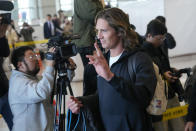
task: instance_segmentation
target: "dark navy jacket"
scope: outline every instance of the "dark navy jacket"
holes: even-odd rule
[[[155,90],[156,84],[156,76],[155,76],[151,59],[145,53],[141,52],[137,52],[131,55],[131,52],[124,51],[122,55],[117,62],[112,65],[111,70],[115,75],[109,82],[99,76],[97,77],[98,89],[98,93],[99,109],[104,127],[106,131],[151,131],[151,122],[146,112],[146,108],[149,104],[153,96]],[[134,70],[130,77],[128,70],[128,58],[131,57],[132,65],[137,70]],[[83,99],[83,103],[88,104],[92,106],[94,100],[94,106],[96,103],[91,95],[88,99]],[[109,60],[109,52],[107,55],[107,60]]]
[[[48,26],[48,22],[45,22],[44,25],[44,38],[47,39],[48,39],[55,36],[56,34],[53,36],[51,33],[51,31],[49,27]],[[53,22],[54,30],[55,34],[56,32],[56,28]]]

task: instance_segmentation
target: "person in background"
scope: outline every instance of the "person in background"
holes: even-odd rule
[[[52,20],[54,25],[56,29],[56,35],[58,36],[62,34],[63,30],[60,26],[61,23],[59,18],[58,18],[56,14],[55,15],[54,13],[53,18]]]
[[[145,37],[141,36],[140,34],[136,32],[136,28],[135,25],[131,24],[131,29],[135,31],[137,35],[138,39],[140,45],[143,45],[141,44],[145,41]]]
[[[178,70],[170,66],[170,63],[168,53],[168,49],[173,49],[176,45],[175,39],[174,38],[171,34],[167,32],[165,35],[165,39],[162,43],[160,48],[159,46],[159,51],[161,54],[162,67],[163,67],[165,79],[167,80],[168,84],[168,100],[167,109],[180,106],[180,101],[183,101],[184,97],[184,90],[180,81],[179,77],[174,77],[176,76],[172,75],[179,71]],[[182,131],[184,128],[185,123],[182,117],[178,117],[180,118],[177,118],[166,121],[167,129],[169,131]],[[165,25],[166,25],[166,21],[165,17],[161,16],[158,16],[157,15],[156,20],[158,20]]]
[[[9,45],[11,45],[14,50],[15,48],[15,43],[18,42],[19,39],[17,34],[15,30],[13,29],[11,25],[8,25],[8,27],[6,33],[6,37],[8,41]]]
[[[52,37],[56,36],[56,29],[54,24],[52,20],[52,18],[50,14],[47,15],[47,20],[44,24],[44,38],[47,39],[51,38]]]
[[[168,33],[165,34],[165,40],[164,40],[162,45],[161,46],[162,49],[168,58],[168,49],[172,49],[176,47],[176,42],[174,38],[171,33],[166,32]],[[154,18],[158,20],[166,26],[166,21],[165,17],[161,16],[156,16],[158,17]]]
[[[36,76],[39,71],[39,66],[36,54],[31,47],[27,46],[23,46],[14,50],[12,54],[11,61],[15,68],[12,72],[9,83],[9,103],[14,117],[13,120],[13,127],[12,131],[53,131],[54,115],[54,107],[50,102],[51,98],[50,96],[53,88],[54,76],[54,60],[46,60],[46,67],[42,75],[42,79],[39,81]],[[49,52],[54,53],[55,49],[50,47]]]
[[[73,34],[78,34],[82,37],[80,39],[72,41],[77,45],[84,67],[88,64],[88,60],[86,57],[86,55],[92,53],[93,48],[93,44],[95,41],[96,32],[94,30],[94,19],[96,15],[99,11],[103,9],[103,6],[101,1],[99,0],[74,0],[74,7],[73,26]]]
[[[28,23],[24,22],[22,26],[22,28],[20,32],[21,36],[23,36],[25,42],[32,41],[33,41],[33,39],[32,35],[34,31],[34,30]]]
[[[164,24],[157,20],[152,20],[148,23],[145,37],[145,41],[144,41],[142,46],[143,48],[146,52],[151,58],[154,64],[154,67],[156,64],[156,66],[158,69],[158,70],[157,74],[161,75],[163,78],[164,74],[163,68],[162,66],[161,54],[159,50],[159,46],[160,47],[162,43],[165,38],[165,35],[167,31],[167,29]],[[152,118],[153,126],[154,131],[167,131],[167,127],[163,121],[162,123],[162,115],[164,114],[157,115],[159,114],[150,114]],[[162,92],[166,92],[163,94],[158,94],[161,95],[163,97],[163,95],[165,95],[164,97],[167,98],[168,98],[167,88],[165,84],[163,84],[161,85],[157,85],[162,87],[156,87],[162,89]],[[164,108],[160,106],[165,105],[165,109],[166,111],[167,100],[165,101],[160,99],[159,102],[162,104],[158,105],[158,104],[154,106],[160,107],[156,109],[162,108]],[[159,84],[160,81],[157,77],[157,84]],[[153,68],[156,69],[155,67]],[[159,93],[161,93],[160,91]],[[163,103],[164,102],[166,103]]]
[[[62,24],[63,24],[66,16],[64,16],[64,14],[63,10],[59,10],[58,13],[59,18],[60,22],[60,26],[62,29]]]
[[[15,31],[18,36],[19,39],[21,36],[16,29],[15,26],[14,20],[11,20],[11,23],[10,23],[12,27]]]
[[[64,22],[64,28],[63,33],[68,36],[72,35],[73,33],[73,24],[71,19],[71,21],[66,18]]]
[[[141,51],[137,50],[138,41],[135,32],[130,29],[130,25],[128,16],[121,10],[117,8],[111,8],[100,11],[97,15],[95,19],[96,29],[98,39],[100,39],[103,48],[109,50],[104,56],[99,48],[97,43],[94,44],[96,50],[94,54],[85,56],[89,59],[89,64],[93,65],[96,71],[97,75],[97,94],[77,98],[70,96],[67,101],[67,107],[75,114],[79,113],[81,108],[86,106],[90,108],[99,109],[100,114],[103,124],[105,131],[152,131],[152,124],[150,119],[146,111],[146,108],[149,104],[152,99],[155,90],[156,84],[156,78],[153,67],[152,62],[148,55]],[[128,67],[128,63],[131,64],[131,70],[129,73]]]
[[[2,66],[4,61],[3,58],[4,57],[8,57],[10,53],[10,51],[9,47],[8,42],[5,35],[8,25],[1,22],[2,18],[0,15],[0,113],[4,119],[8,126],[9,130],[12,130],[13,122],[13,117],[8,101],[8,94],[9,82],[7,77]]]

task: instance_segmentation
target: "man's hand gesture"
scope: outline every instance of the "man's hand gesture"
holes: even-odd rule
[[[89,55],[85,56],[89,59],[89,64],[92,64],[95,68],[98,75],[102,77],[108,81],[111,80],[114,75],[110,70],[110,69],[107,62],[98,46],[98,45],[96,42],[94,45],[96,50],[93,55]]]

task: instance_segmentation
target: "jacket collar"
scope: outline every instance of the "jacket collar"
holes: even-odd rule
[[[144,51],[142,48],[138,47],[135,48],[130,50],[124,50],[122,54],[116,63],[117,63],[123,60],[128,58],[130,56],[134,54],[139,51]],[[110,51],[109,51],[105,54],[104,55],[105,57],[108,63],[109,63],[110,53]]]

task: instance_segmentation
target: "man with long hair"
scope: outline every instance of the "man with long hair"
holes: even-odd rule
[[[105,131],[120,131],[118,130],[126,131],[150,131],[152,130],[150,121],[147,113],[146,112],[146,108],[149,104],[153,96],[155,90],[156,84],[156,79],[153,68],[152,62],[148,56],[144,52],[140,51],[136,51],[138,42],[135,32],[131,29],[128,16],[121,10],[117,8],[110,8],[99,12],[96,17],[95,20],[97,36],[100,40],[103,48],[107,49],[108,51],[104,56],[96,43],[94,45],[97,51],[92,55],[87,55],[90,64],[94,66],[97,73],[97,94],[89,96],[76,98],[72,96],[67,100],[67,106],[73,113],[78,114],[80,111],[81,107],[94,107],[98,106],[98,107]],[[132,68],[129,73],[128,66]],[[131,65],[127,64],[131,62]]]

